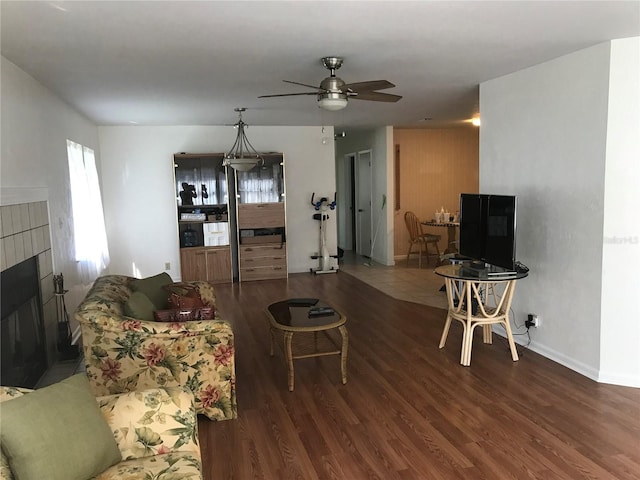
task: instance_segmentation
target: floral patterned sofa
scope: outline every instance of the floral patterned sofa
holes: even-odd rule
[[[234,334],[230,323],[218,317],[216,311],[214,319],[176,323],[169,323],[141,320],[124,316],[123,308],[132,292],[130,285],[134,278],[120,275],[106,275],[98,278],[77,310],[75,316],[81,326],[83,347],[86,370],[94,395],[99,396],[146,389],[155,387],[186,386],[194,393],[197,412],[215,420],[233,419],[237,417],[237,408],[235,390]],[[206,282],[189,282],[196,286],[204,302],[215,307],[215,293],[212,285]]]
[[[197,421],[193,394],[186,388],[174,387],[150,389],[145,391],[100,397],[96,400],[113,434],[123,460],[94,478],[97,480],[170,478],[174,480],[193,480],[202,479],[202,471],[200,449],[198,444]],[[0,403],[29,393],[31,390],[13,387],[0,387]],[[14,476],[3,453],[0,459],[0,480],[13,480]]]

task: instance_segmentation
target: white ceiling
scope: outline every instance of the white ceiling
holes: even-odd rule
[[[99,125],[218,125],[236,122],[235,107],[248,107],[243,119],[250,125],[333,125],[347,127],[390,125],[422,127],[462,124],[478,112],[478,84],[610,39],[640,36],[640,1],[524,2],[338,1],[152,1],[1,1],[1,44],[2,54]],[[258,95],[307,91],[303,88],[281,82],[285,79],[317,86],[329,73],[320,63],[321,56],[343,56],[346,61],[337,74],[348,83],[386,78],[397,86],[385,92],[404,96],[397,104],[352,100],[342,112],[328,112],[317,108],[314,96],[257,99]]]

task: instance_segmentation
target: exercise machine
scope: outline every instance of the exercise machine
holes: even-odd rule
[[[327,197],[322,197],[317,201],[315,201],[315,191],[311,198],[311,204],[315,210],[320,212],[313,215],[313,219],[319,221],[319,250],[317,255],[312,255],[311,259],[319,259],[319,267],[315,269],[310,269],[312,273],[319,274],[336,273],[338,269],[332,266],[332,258],[338,258],[338,255],[330,255],[326,243],[326,223],[329,218],[328,210],[334,210],[336,206],[336,195],[334,192],[334,199],[330,202]]]

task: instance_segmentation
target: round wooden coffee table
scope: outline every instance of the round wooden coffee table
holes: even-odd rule
[[[298,359],[331,355],[341,355],[341,367],[342,383],[346,385],[347,379],[346,366],[347,362],[348,334],[346,327],[346,317],[325,303],[316,299],[289,299],[271,304],[267,307],[266,312],[270,327],[270,355],[273,356],[277,332],[283,332],[283,348],[288,370],[288,383],[289,391],[294,391],[294,369],[293,360]],[[319,309],[330,309],[318,315],[313,314]],[[292,341],[296,332],[296,342]],[[340,333],[340,339],[334,332]]]

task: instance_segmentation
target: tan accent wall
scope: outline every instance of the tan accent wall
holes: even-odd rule
[[[394,252],[396,257],[407,254],[408,248],[408,234],[404,221],[404,212],[411,210],[422,220],[432,219],[436,210],[443,207],[453,214],[459,209],[459,194],[465,192],[476,193],[479,188],[479,131],[477,127],[447,129],[394,129],[394,143],[399,149],[399,181],[393,184],[400,187],[400,205],[398,210],[394,204]],[[431,233],[440,234],[442,239],[439,245],[442,253],[446,247],[447,229],[438,227],[425,230]]]

